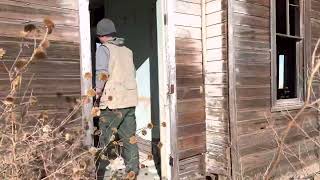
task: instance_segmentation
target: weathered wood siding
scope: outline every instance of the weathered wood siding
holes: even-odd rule
[[[0,48],[6,49],[7,53],[4,58],[4,62],[8,67],[12,64],[19,51],[19,44],[21,40],[20,34],[26,24],[33,23],[37,25],[41,25],[44,18],[48,17],[56,23],[56,27],[49,38],[51,45],[48,50],[48,58],[30,65],[30,70],[24,76],[22,90],[25,90],[26,85],[30,78],[34,74],[29,93],[33,88],[33,94],[38,97],[39,102],[37,107],[31,109],[31,113],[37,113],[43,110],[49,110],[49,113],[55,115],[63,114],[68,111],[71,106],[66,97],[80,97],[80,61],[78,23],[78,0],[30,0],[26,1],[20,0],[2,0],[0,3]],[[2,66],[0,66],[0,99],[3,99],[8,93],[9,88],[8,75]],[[28,41],[30,48],[24,50],[22,56],[29,58],[32,52],[33,41]]]
[[[200,171],[201,157],[205,150],[205,120],[204,97],[203,89],[204,84],[202,64],[202,57],[201,12],[201,0],[177,0],[176,3],[175,23],[176,31],[176,52],[177,84],[177,113],[178,111],[177,127],[179,162],[179,173],[181,178],[186,178],[192,176]]]
[[[234,63],[234,69],[230,70],[230,76],[234,81],[230,83],[231,91],[234,91],[234,101],[235,114],[233,114],[234,119],[230,119],[233,135],[230,143],[235,145],[236,150],[233,150],[233,176],[239,176],[241,172],[243,177],[251,177],[258,176],[265,171],[273,156],[277,145],[273,128],[281,135],[288,122],[288,117],[283,113],[271,112],[271,67],[270,16],[270,0],[228,0],[231,4],[231,22],[230,26],[232,30],[228,37],[231,38],[229,46],[233,57],[229,57],[230,63]],[[293,128],[289,133],[286,143],[290,149],[284,150],[288,153],[281,157],[280,166],[276,171],[276,175],[282,175],[295,169],[300,169],[317,161],[319,161],[316,156],[317,148],[310,140],[306,139],[300,130]],[[300,117],[306,120],[300,126],[312,137],[318,136],[317,113],[311,110],[308,110]],[[319,27],[318,13],[320,13],[320,1],[312,0],[311,18],[313,43],[318,37]],[[303,166],[297,157],[305,163]],[[293,116],[296,111],[289,111]],[[311,28],[308,25],[306,29]],[[274,123],[273,127],[270,123]]]
[[[207,40],[206,63],[204,63],[205,75],[206,106],[206,130],[207,158],[206,165],[208,173],[221,174],[225,175],[228,174],[229,154],[229,133],[228,118],[229,120],[228,112],[228,94],[227,73],[228,71],[227,64],[227,0],[206,0],[206,38]]]

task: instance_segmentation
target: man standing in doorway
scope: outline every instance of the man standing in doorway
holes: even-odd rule
[[[104,18],[97,25],[97,36],[101,43],[96,52],[96,86],[97,98],[100,99],[99,107],[101,111],[99,126],[101,132],[99,140],[99,146],[102,150],[97,157],[97,180],[103,179],[106,169],[109,163],[108,158],[107,147],[112,144],[117,135],[123,144],[123,149],[121,154],[124,160],[126,167],[127,179],[134,179],[137,175],[139,171],[139,156],[137,143],[135,134],[136,132],[136,123],[135,110],[138,100],[137,85],[135,77],[135,69],[133,61],[133,55],[131,50],[124,46],[124,40],[120,38],[115,38],[116,32],[115,25],[110,19]]]

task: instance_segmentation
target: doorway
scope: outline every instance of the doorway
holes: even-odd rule
[[[91,40],[92,44],[91,48],[92,58],[92,72],[95,72],[95,51],[99,43],[98,39],[96,38],[95,31],[98,21],[105,17],[111,19],[115,24],[117,31],[117,37],[124,38],[125,40],[125,45],[133,51],[134,57],[134,62],[136,70],[136,77],[138,86],[139,98],[139,102],[136,108],[137,130],[138,143],[140,156],[140,162],[144,168],[141,169],[140,178],[147,179],[158,179],[161,172],[161,163],[159,143],[160,143],[160,131],[159,108],[159,85],[158,78],[157,25],[156,0],[142,0],[138,1],[126,0],[91,0],[89,6],[90,14]],[[148,128],[150,124],[154,125],[152,129]],[[96,144],[98,140],[96,136],[95,140]],[[98,120],[99,119],[95,119],[96,125]],[[142,132],[142,130],[147,130]]]

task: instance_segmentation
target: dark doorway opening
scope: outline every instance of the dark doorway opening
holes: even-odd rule
[[[104,17],[111,19],[115,24],[117,31],[117,37],[125,38],[125,45],[133,51],[134,57],[134,62],[137,73],[137,79],[139,95],[139,104],[136,111],[137,121],[137,133],[139,150],[142,155],[140,159],[141,163],[146,164],[143,155],[153,155],[153,161],[155,165],[156,173],[161,174],[161,165],[160,150],[158,146],[160,139],[159,101],[158,63],[157,40],[157,28],[156,5],[156,0],[141,0],[137,1],[127,0],[90,0],[90,18],[91,36],[92,68],[93,66],[92,72],[95,72],[95,52],[99,42],[95,35],[97,23]],[[148,131],[147,126],[150,122],[155,127]],[[146,128],[147,130],[147,135],[142,135],[141,130]],[[98,136],[95,136],[95,146],[98,142]],[[97,127],[98,119],[94,119],[95,125]],[[93,85],[95,81],[93,78]]]

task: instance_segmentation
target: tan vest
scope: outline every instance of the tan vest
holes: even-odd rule
[[[133,107],[137,105],[138,101],[137,85],[135,77],[135,68],[133,62],[133,55],[131,50],[124,46],[117,46],[113,44],[109,43],[103,44],[109,49],[110,53],[109,66],[108,65],[109,74],[109,78],[105,85],[104,91],[100,100],[100,109],[104,109],[108,107],[110,109],[115,109]]]

